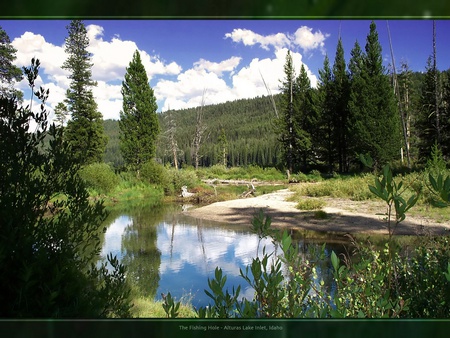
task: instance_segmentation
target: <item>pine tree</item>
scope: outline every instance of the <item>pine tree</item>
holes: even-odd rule
[[[365,54],[360,54],[356,44],[349,66],[351,74],[351,87],[349,105],[353,138],[356,153],[370,153],[376,168],[396,158],[400,152],[401,144],[401,138],[400,123],[394,93],[382,62],[381,46],[379,42],[375,23],[372,21],[365,48]]]
[[[107,140],[103,128],[102,115],[97,109],[97,105],[93,96],[92,87],[96,86],[96,82],[91,79],[92,74],[91,69],[93,65],[91,61],[92,55],[86,50],[89,45],[89,40],[85,26],[81,20],[73,20],[67,28],[69,35],[65,41],[65,52],[69,55],[62,68],[71,71],[69,78],[71,81],[69,88],[66,93],[66,102],[68,111],[71,113],[71,120],[68,122],[65,136],[72,147],[74,156],[82,164],[87,164],[101,161],[106,147]]]
[[[15,81],[20,81],[22,78],[22,70],[18,67],[12,64],[16,58],[16,54],[17,50],[12,46],[10,39],[7,33],[0,27],[0,96],[7,97],[11,97],[15,95],[21,102],[23,96],[22,92],[13,89],[13,85]]]
[[[432,66],[432,59],[430,56],[427,61],[425,77],[423,83],[422,92],[419,101],[419,113],[416,122],[416,128],[419,139],[418,141],[419,161],[424,163],[430,155],[433,144],[437,144],[439,148],[441,145],[438,141],[438,135],[436,121],[436,92],[439,88],[436,88],[435,79],[437,70]]]
[[[119,120],[121,149],[125,163],[132,169],[137,171],[138,176],[142,165],[155,157],[156,147],[156,140],[160,130],[158,118],[156,113],[157,107],[156,100],[153,90],[150,86],[146,72],[141,60],[140,53],[136,50],[130,63],[126,70],[124,81],[122,83],[123,109],[120,113],[120,122]]]
[[[319,128],[317,145],[319,146],[322,159],[326,163],[330,172],[333,171],[335,160],[335,145],[333,137],[335,128],[333,121],[334,104],[333,103],[332,78],[332,74],[328,57],[327,54],[324,59],[323,68],[319,70],[318,102],[319,106]]]
[[[301,168],[304,170],[314,161],[313,156],[313,147],[315,143],[313,139],[313,135],[317,135],[318,125],[317,127],[318,118],[314,92],[311,87],[311,83],[307,74],[307,73],[303,63],[300,69],[300,73],[295,82],[294,99],[295,104],[294,107],[295,111],[294,116],[294,130],[296,141],[296,146],[294,154],[295,161],[297,168]]]
[[[349,152],[348,148],[349,144],[348,139],[348,132],[349,128],[348,121],[349,82],[344,55],[344,51],[341,38],[339,39],[333,68],[333,101],[334,109],[332,110],[333,118],[333,122],[335,129],[334,137],[337,154],[339,168],[339,172],[348,172],[349,169],[348,164],[348,156]]]
[[[296,138],[294,130],[294,88],[295,74],[292,57],[290,51],[288,51],[286,57],[284,68],[285,77],[280,88],[283,101],[282,102],[282,110],[281,115],[278,121],[278,126],[279,140],[282,145],[284,163],[292,174],[294,166],[294,150],[296,146]]]
[[[442,116],[441,114],[442,121],[442,125],[441,150],[445,159],[448,161],[450,158],[450,70],[441,73],[442,77]]]
[[[225,166],[227,165],[228,145],[228,144],[224,128],[221,128],[220,134],[218,138],[219,152],[219,163]]]
[[[67,108],[67,107],[63,102],[59,102],[56,106],[54,110],[55,117],[55,121],[56,121],[58,126],[61,127],[63,127],[66,122],[68,113]]]

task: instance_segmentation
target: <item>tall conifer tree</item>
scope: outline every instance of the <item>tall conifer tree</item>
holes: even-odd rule
[[[344,56],[344,51],[341,38],[339,39],[337,47],[335,59],[333,67],[333,103],[334,107],[333,111],[333,121],[335,128],[334,136],[335,148],[337,152],[337,156],[339,168],[339,172],[348,172],[348,156],[349,152],[348,147],[349,132],[348,117],[349,84],[348,74]]]
[[[378,167],[396,158],[400,154],[401,140],[400,123],[394,93],[385,70],[382,64],[382,50],[379,42],[375,23],[371,22],[364,53],[360,59],[357,46],[355,46],[349,68],[352,74],[352,82],[350,96],[349,107],[352,118],[352,131],[354,139],[356,153],[369,153],[374,160],[375,166]]]
[[[160,130],[159,123],[156,112],[157,108],[156,100],[153,90],[150,86],[146,72],[141,60],[140,53],[136,50],[130,63],[126,70],[125,78],[122,84],[123,109],[120,113],[120,122],[119,120],[121,149],[125,163],[138,173],[142,165],[151,159],[155,157],[156,147],[156,140]]]
[[[335,160],[335,148],[333,136],[335,126],[332,118],[334,109],[332,91],[332,74],[328,56],[326,55],[324,59],[323,69],[319,70],[318,102],[319,104],[319,115],[320,119],[318,136],[318,146],[319,146],[322,159],[327,163],[328,169],[331,172],[333,168]]]
[[[438,134],[436,120],[436,91],[439,91],[436,87],[435,79],[438,75],[437,72],[432,63],[432,59],[430,56],[427,61],[425,77],[424,76],[422,91],[419,100],[419,113],[416,120],[416,128],[419,140],[418,141],[419,162],[425,162],[431,153],[432,146],[436,144],[440,147],[442,146],[438,141]]]
[[[295,86],[296,86],[294,101],[295,102],[294,129],[296,140],[295,158],[298,167],[304,170],[309,166],[311,161],[314,161],[312,153],[316,143],[313,139],[313,135],[318,135],[318,120],[315,93],[311,87],[311,83],[306,71],[304,64],[302,64],[299,75],[296,80]]]
[[[288,50],[284,67],[285,78],[284,78],[280,87],[282,98],[282,111],[278,121],[278,128],[279,140],[282,144],[283,160],[288,169],[292,174],[294,166],[294,150],[296,146],[296,139],[294,129],[294,90],[295,74],[292,57],[290,52]]]
[[[69,113],[71,113],[71,118],[68,122],[65,136],[67,140],[71,145],[73,150],[73,154],[81,164],[86,164],[102,161],[107,141],[103,127],[102,115],[97,109],[97,105],[93,97],[92,87],[96,86],[96,82],[91,79],[92,75],[91,69],[93,65],[91,61],[92,54],[88,52],[89,41],[86,28],[84,24],[81,20],[73,20],[67,28],[69,35],[65,41],[65,52],[69,55],[62,68],[71,71],[69,78],[71,82],[66,94],[66,102]]]
[[[7,33],[0,27],[0,96],[11,98],[14,94],[19,100],[22,100],[23,96],[22,92],[13,89],[13,85],[15,81],[20,81],[22,78],[22,70],[13,64],[13,63],[16,58],[16,54],[17,50],[12,46],[10,39]]]

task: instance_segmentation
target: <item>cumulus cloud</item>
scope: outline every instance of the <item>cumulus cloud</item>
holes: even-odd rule
[[[182,69],[175,61],[168,63],[157,55],[151,55],[144,51],[140,50],[134,41],[121,40],[117,34],[109,41],[103,39],[105,29],[98,25],[87,25],[86,30],[90,42],[88,50],[92,55],[92,79],[98,83],[93,91],[98,107],[104,118],[111,118],[118,119],[122,104],[122,97],[120,93],[120,84],[135,51],[139,50],[142,62],[146,70],[149,81],[156,75],[176,75],[181,73]],[[59,46],[49,43],[42,35],[26,32],[20,36],[14,39],[11,44],[17,49],[15,64],[20,67],[29,66],[32,58],[38,58],[41,62],[40,72],[41,76],[45,76],[45,81],[41,78],[36,81],[37,87],[42,85],[50,90],[50,95],[48,101],[49,108],[54,109],[57,103],[65,100],[65,93],[69,86],[71,81],[68,77],[70,72],[61,68],[67,57],[63,44]],[[16,84],[16,88],[25,91],[29,89],[26,80]]]
[[[102,37],[103,35],[103,28],[96,25],[87,25],[87,34],[90,40],[90,44],[88,50],[93,54],[92,61],[94,65],[92,71],[94,79],[107,81],[116,80],[122,80],[135,51],[139,50],[142,62],[147,72],[147,75],[150,81],[157,74],[175,75],[181,73],[181,66],[174,62],[167,64],[158,56],[151,56],[145,51],[140,50],[134,41],[122,40],[116,35],[109,41],[104,41]]]
[[[298,28],[296,32],[294,33],[293,42],[301,48],[306,52],[316,49],[321,50],[324,54],[324,48],[325,42],[324,42],[327,37],[329,37],[329,34],[323,34],[320,30],[314,33],[312,32],[312,28],[305,26],[301,26],[303,27]]]
[[[242,58],[234,56],[226,60],[219,62],[220,63],[208,61],[204,59],[200,59],[200,60],[194,63],[194,68],[199,70],[203,70],[203,69],[214,73],[220,77],[220,75],[221,77],[223,72],[233,72],[240,62]]]
[[[235,29],[230,33],[225,33],[225,38],[230,38],[237,43],[242,43],[246,46],[251,46],[259,44],[262,49],[270,50],[270,46],[274,47],[276,51],[283,48],[289,48],[297,46],[301,48],[305,52],[312,51],[310,50],[318,49],[324,52],[324,42],[327,37],[329,37],[329,34],[323,34],[320,30],[314,33],[312,28],[305,26],[301,26],[293,35],[280,33],[263,36],[247,29]]]
[[[176,80],[170,80],[164,79],[160,80],[154,88],[156,98],[165,101],[162,107],[162,110],[187,108],[201,105],[205,89],[208,95],[205,99],[205,104],[217,103],[211,99],[211,95],[218,92],[223,92],[227,90],[227,85],[225,81],[216,74],[200,67],[194,67],[184,72],[177,76]]]
[[[272,94],[279,93],[280,80],[284,77],[284,66],[287,50],[296,45],[305,52],[324,48],[324,42],[328,35],[304,26],[291,35],[281,33],[264,36],[245,29],[236,29],[231,33],[227,33],[224,37],[248,46],[258,45],[265,50],[275,49],[270,56],[263,58],[254,57],[245,61],[242,56],[224,56],[223,59],[215,62],[202,58],[183,69],[176,60],[168,62],[160,55],[152,51],[140,50],[135,41],[123,40],[115,32],[111,32],[112,39],[104,39],[104,28],[98,25],[88,25],[86,28],[90,43],[88,50],[92,55],[92,79],[98,82],[93,91],[99,110],[105,119],[118,119],[120,110],[122,109],[121,82],[135,50],[139,50],[149,80],[154,83],[153,87],[160,110],[189,108],[201,105],[204,98],[205,104],[215,104],[245,98],[268,95],[264,81]],[[66,91],[70,84],[69,72],[60,68],[68,56],[64,53],[64,42],[59,46],[48,42],[43,36],[26,31],[22,36],[15,38],[12,43],[17,50],[16,66],[28,66],[32,57],[40,58],[41,62],[41,76],[36,83],[50,89],[50,96],[47,103],[51,109],[64,100]],[[302,55],[294,49],[292,55],[297,75],[303,62]],[[317,79],[305,64],[312,85],[316,87]],[[29,88],[25,80],[15,86],[23,91]]]
[[[50,81],[55,81],[63,77],[66,78],[69,73],[61,68],[66,58],[63,46],[56,46],[46,41],[44,37],[41,35],[30,32],[25,32],[21,37],[15,38],[12,42],[12,44],[17,51],[15,64],[20,67],[29,67],[32,58],[36,58],[40,60],[41,64],[41,72],[49,77]]]
[[[264,36],[247,29],[235,29],[230,33],[226,33],[224,38],[231,38],[235,42],[239,43],[240,42],[247,46],[252,46],[258,44],[265,50],[269,50],[269,46],[273,46],[277,49],[285,47],[290,45],[290,41],[288,37],[284,34],[280,33]]]
[[[222,72],[215,71],[218,64],[226,64],[227,59],[221,63],[215,63],[216,67],[205,67],[214,63],[202,60],[194,64],[194,67],[182,73],[174,80],[160,80],[154,88],[157,99],[162,103],[161,107],[163,111],[170,109],[182,109],[195,107],[201,105],[204,90],[206,89],[205,104],[215,104],[245,98],[268,95],[267,85],[271,94],[275,94],[279,92],[280,81],[284,76],[284,66],[288,48],[283,48],[276,51],[273,57],[261,59],[257,58],[252,59],[247,65],[243,65],[238,71],[235,67],[228,83],[224,78],[219,76]],[[291,52],[296,73],[299,74],[302,63],[302,54],[296,52]],[[313,87],[317,86],[317,78],[306,65],[304,65]]]

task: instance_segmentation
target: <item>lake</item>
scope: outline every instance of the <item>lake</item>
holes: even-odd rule
[[[112,211],[105,224],[107,228],[102,246],[102,258],[112,252],[127,268],[127,277],[141,295],[161,300],[161,294],[170,292],[176,300],[183,299],[192,303],[194,307],[206,306],[213,301],[203,291],[208,288],[208,278],[213,279],[215,268],[219,266],[227,277],[227,286],[229,291],[240,284],[242,289],[239,297],[253,298],[253,291],[240,275],[240,268],[244,271],[256,255],[262,256],[262,247],[266,247],[266,252],[273,252],[275,247],[271,239],[263,239],[259,245],[259,237],[250,231],[250,226],[239,226],[196,219],[182,213],[184,206],[172,204],[148,207],[138,206],[121,211]],[[349,244],[343,236],[326,236],[322,234],[298,231],[292,234],[301,254],[311,261],[317,260],[317,254],[325,242],[325,253],[329,255],[333,249],[337,253],[344,252]],[[331,283],[330,263],[327,259],[318,263],[317,269],[320,277]]]

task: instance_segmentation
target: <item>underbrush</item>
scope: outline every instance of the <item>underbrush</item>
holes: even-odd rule
[[[361,176],[343,177],[333,178],[310,184],[303,184],[292,186],[291,189],[295,193],[293,199],[294,201],[302,197],[300,196],[318,197],[322,197],[347,198],[358,201],[371,199],[374,197],[367,188],[369,184],[373,184],[374,176],[372,175],[363,175]]]
[[[132,300],[134,305],[131,310],[132,318],[166,318],[167,316],[163,307],[164,301],[157,301],[147,298],[143,297],[139,297]],[[189,302],[189,299],[183,300],[180,301],[180,306],[178,310],[178,316],[182,318],[195,318],[196,314],[195,310]]]
[[[323,201],[319,199],[313,198],[308,198],[300,200],[296,206],[297,209],[302,210],[315,210],[320,209],[324,207],[326,203]]]
[[[377,249],[369,242],[354,242],[354,253],[339,257],[333,252],[327,253],[323,247],[319,260],[315,261],[305,260],[287,232],[281,232],[270,228],[271,220],[263,215],[262,210],[252,222],[254,231],[262,238],[272,236],[277,247],[274,253],[266,252],[264,247],[262,257],[256,257],[244,270],[240,269],[243,284],[230,289],[224,287],[227,277],[221,268],[217,267],[213,278],[208,278],[209,289],[204,291],[212,302],[206,307],[202,307],[196,310],[195,316],[199,318],[441,318],[448,318],[450,314],[450,270],[449,255],[450,243],[448,237],[430,238],[417,238],[413,250],[401,254],[393,241],[386,242],[383,248]],[[168,318],[183,317],[177,302],[168,296],[164,301],[163,308]],[[330,261],[333,286],[327,286],[318,273],[323,261]],[[244,286],[254,288],[254,295],[252,299],[242,298],[240,293]]]
[[[197,176],[201,179],[211,179],[236,180],[242,179],[247,180],[255,179],[261,181],[281,181],[286,180],[286,175],[279,171],[275,168],[263,168],[256,166],[251,165],[246,167],[234,167],[228,168],[222,165],[216,165],[206,168],[199,168],[197,172]]]

